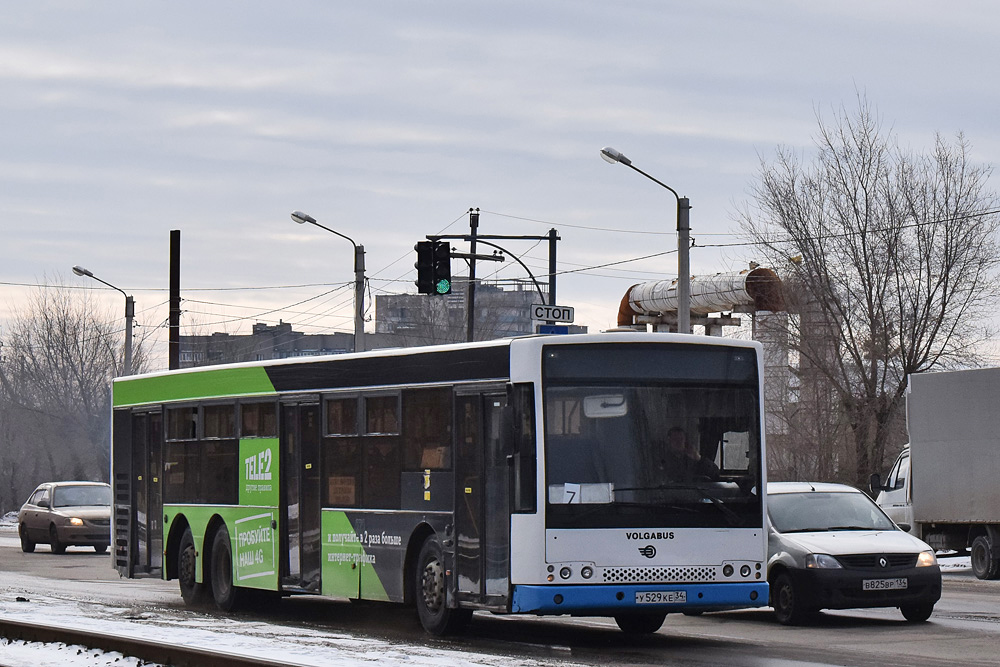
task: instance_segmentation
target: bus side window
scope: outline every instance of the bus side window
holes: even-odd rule
[[[205,502],[221,504],[236,504],[238,500],[239,470],[239,455],[235,424],[236,407],[233,403],[220,405],[204,405],[203,410],[203,436],[200,442],[200,466],[202,470],[200,496]]]
[[[362,469],[360,443],[358,435],[358,397],[354,395],[329,398],[325,400],[325,423],[322,454],[323,476],[324,481],[322,503],[324,507],[358,507],[360,500]]]
[[[404,447],[404,469],[408,471],[439,470],[451,469],[452,421],[452,394],[449,388],[405,390],[402,394],[402,431]]]
[[[363,506],[367,508],[382,509],[400,509],[402,460],[400,448],[398,398],[397,394],[364,397],[365,432],[362,438],[362,453],[364,465]]]
[[[514,512],[531,513],[535,512],[537,507],[536,490],[536,462],[537,454],[535,429],[534,386],[529,383],[508,385],[508,406],[506,416],[510,421],[509,434],[512,450],[511,454],[513,466],[511,481],[511,495]]]
[[[199,502],[200,468],[198,459],[199,445],[197,440],[198,410],[197,406],[187,406],[166,409],[166,424],[167,428],[164,464],[164,477],[163,496],[164,502],[178,503],[191,502]]]

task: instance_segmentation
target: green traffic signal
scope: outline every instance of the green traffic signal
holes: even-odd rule
[[[436,293],[441,295],[450,293],[451,289],[451,285],[450,280],[442,279],[438,280],[435,286]]]

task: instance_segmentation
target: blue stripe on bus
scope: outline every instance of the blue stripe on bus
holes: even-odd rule
[[[512,612],[519,613],[555,614],[580,613],[593,615],[612,614],[628,611],[662,611],[717,610],[767,606],[769,590],[767,582],[751,583],[675,584],[611,586],[607,585],[517,585],[513,587]],[[685,591],[687,601],[683,603],[664,603],[636,604],[636,592],[674,592]]]

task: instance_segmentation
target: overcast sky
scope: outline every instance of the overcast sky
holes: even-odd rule
[[[703,247],[736,242],[735,210],[745,201],[760,164],[782,144],[810,154],[819,115],[829,118],[864,94],[905,146],[930,148],[935,134],[966,133],[975,162],[1000,163],[997,123],[1000,92],[994,78],[1000,58],[1000,6],[992,2],[856,1],[816,2],[531,0],[524,2],[54,2],[6,3],[0,25],[0,314],[6,316],[40,283],[101,288],[69,270],[79,264],[135,296],[138,322],[154,340],[166,341],[169,231],[182,230],[183,333],[247,332],[251,323],[286,321],[305,332],[352,331],[353,254],[349,242],[288,217],[297,208],[365,246],[371,295],[414,291],[413,244],[428,234],[468,232],[468,208],[480,207],[482,234],[539,235],[558,229],[558,302],[576,308],[576,321],[597,330],[614,326],[619,301],[632,283],[676,277],[675,201],[670,193],[626,167],[602,162],[598,150],[611,145],[691,201],[692,271],[697,274],[739,270],[755,257],[752,247]],[[503,243],[539,275],[547,270],[547,245],[515,240]],[[516,261],[479,267],[480,277],[524,278]],[[124,309],[120,293],[94,290],[113,318]],[[588,271],[583,269],[660,253],[657,257]]]

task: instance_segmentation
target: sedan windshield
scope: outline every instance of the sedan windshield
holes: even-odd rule
[[[53,497],[53,507],[102,506],[111,506],[111,488],[104,486],[79,485],[81,486],[64,486],[56,487]]]
[[[768,495],[768,512],[772,526],[780,533],[864,530],[895,530],[895,525],[865,494],[849,492],[802,492],[798,493],[777,493]]]

